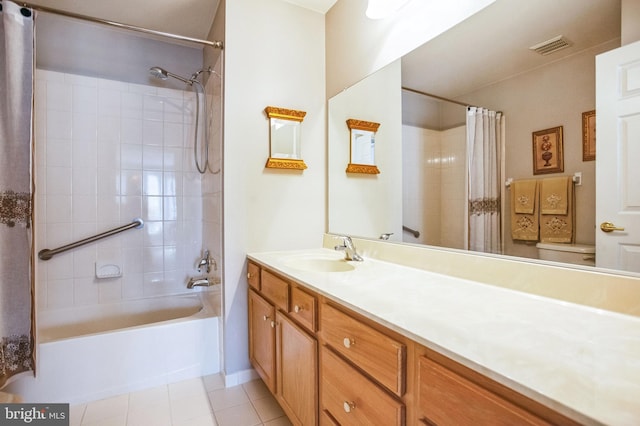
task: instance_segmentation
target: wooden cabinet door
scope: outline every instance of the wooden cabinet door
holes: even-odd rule
[[[277,396],[286,413],[294,425],[318,425],[317,403],[318,399],[317,366],[318,361],[317,352],[317,340],[281,313],[277,311],[276,315],[277,333],[276,339],[277,345]]]
[[[276,380],[275,372],[276,364],[275,341],[275,307],[268,302],[252,290],[250,290],[248,303],[249,317],[249,357],[252,364],[271,392],[275,394],[276,390]]]
[[[547,422],[520,408],[426,357],[420,357],[419,362],[419,377],[418,420],[420,424],[444,426],[449,425],[455,426],[476,425],[506,426],[519,425],[547,425]]]

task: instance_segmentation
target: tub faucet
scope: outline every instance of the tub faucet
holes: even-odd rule
[[[209,250],[205,250],[203,257],[198,261],[197,268],[198,272],[201,272],[203,266],[206,267],[206,272],[209,273],[211,272],[211,267],[213,264],[213,269],[217,271],[217,265],[215,261],[210,255],[210,254]]]
[[[187,284],[187,288],[189,289],[193,289],[195,287],[208,287],[214,284],[208,279],[210,278],[206,277],[202,277],[200,278],[190,278]]]
[[[343,241],[343,245],[339,245],[334,247],[335,250],[344,251],[345,253],[345,260],[350,261],[362,261],[364,260],[362,256],[358,254],[355,246],[350,236],[339,236]]]

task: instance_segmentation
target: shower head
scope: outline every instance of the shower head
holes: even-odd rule
[[[155,66],[149,69],[149,73],[154,77],[159,79],[166,80],[168,77],[167,71],[159,67]]]
[[[183,82],[187,84],[192,85],[193,83],[193,79],[188,79],[172,73],[158,66],[154,66],[149,69],[149,73],[154,77],[159,79],[166,80],[170,77],[174,78]]]

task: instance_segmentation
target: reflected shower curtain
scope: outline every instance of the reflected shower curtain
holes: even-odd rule
[[[467,111],[467,142],[468,164],[468,250],[490,253],[501,253],[501,215],[500,186],[501,179],[500,172],[500,157],[504,131],[504,118],[501,113],[482,108],[469,107]]]
[[[5,0],[1,2],[0,21],[0,389],[13,375],[32,369],[33,363],[32,302],[32,273],[31,258],[32,244],[31,225],[32,221],[31,160],[31,129],[33,93],[33,19],[29,10]]]

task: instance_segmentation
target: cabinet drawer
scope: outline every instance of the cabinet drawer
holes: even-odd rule
[[[247,281],[249,286],[257,290],[260,290],[260,270],[259,266],[251,262],[248,262],[247,269]]]
[[[344,425],[400,425],[404,424],[405,409],[404,404],[394,398],[377,385],[366,378],[342,360],[329,349],[322,347],[322,383],[321,404],[323,409],[329,412],[338,423]]]
[[[325,303],[321,312],[321,332],[325,342],[347,358],[368,374],[399,396],[403,396],[405,389],[406,349],[405,345],[368,326]]]
[[[316,317],[317,319],[317,301],[315,297],[296,287],[291,287],[291,308],[289,312],[292,318],[293,318],[303,326],[314,333],[317,328]]]
[[[532,414],[437,363],[423,356],[419,361],[419,383],[418,420],[422,423],[428,425],[468,425],[489,424],[493,426],[528,425],[544,425],[548,423]]]
[[[340,426],[331,416],[326,410],[322,410],[320,414],[320,426]]]
[[[261,290],[263,295],[274,303],[279,308],[286,311],[288,310],[288,298],[289,286],[288,282],[282,279],[266,270],[262,270],[261,275]]]

